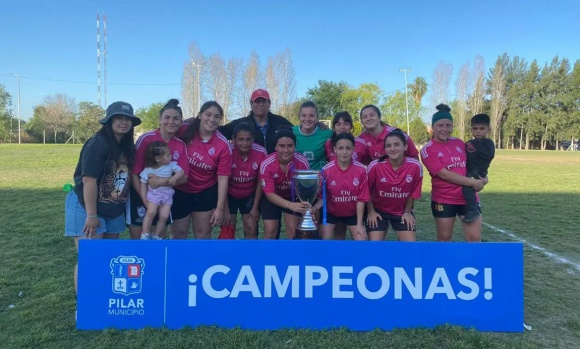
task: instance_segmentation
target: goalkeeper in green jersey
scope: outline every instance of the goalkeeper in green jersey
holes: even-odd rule
[[[311,101],[306,101],[300,107],[300,113],[299,115],[300,125],[292,127],[297,139],[296,146],[296,152],[304,156],[308,161],[311,169],[317,170],[321,170],[326,162],[326,156],[325,145],[326,141],[332,137],[333,131],[329,129],[321,129],[318,117],[318,108],[315,103]]]

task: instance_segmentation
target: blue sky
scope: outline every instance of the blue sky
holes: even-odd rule
[[[456,73],[466,60],[472,61],[476,55],[484,56],[487,71],[499,54],[519,55],[530,61],[537,59],[541,65],[556,55],[570,59],[572,63],[580,57],[580,26],[578,16],[580,5],[577,0],[539,1],[324,1],[181,1],[169,0],[152,2],[129,0],[103,1],[63,0],[55,1],[9,0],[0,13],[0,81],[12,95],[16,105],[17,89],[16,78],[8,74],[15,73],[21,76],[21,115],[25,119],[31,116],[34,105],[39,104],[46,95],[58,92],[66,93],[79,101],[97,102],[96,41],[96,11],[105,11],[107,16],[108,62],[108,102],[125,99],[137,108],[174,97],[181,98],[181,77],[189,43],[196,41],[206,56],[217,51],[224,57],[248,57],[251,50],[256,50],[264,63],[267,57],[288,47],[292,50],[297,83],[296,94],[301,96],[320,79],[335,81],[343,80],[354,86],[364,82],[376,82],[387,92],[404,87],[404,77],[399,67],[413,67],[408,74],[409,83],[417,76],[423,76],[430,83],[435,66],[441,61],[452,63]],[[49,80],[77,81],[81,83]]]

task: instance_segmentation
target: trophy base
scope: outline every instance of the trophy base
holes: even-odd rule
[[[312,230],[303,231],[305,230],[296,230],[294,240],[320,240],[320,236],[318,230],[310,231]]]

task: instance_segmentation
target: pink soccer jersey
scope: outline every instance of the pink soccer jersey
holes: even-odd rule
[[[434,140],[429,141],[421,150],[421,157],[422,161],[432,178],[432,200],[438,202],[448,204],[465,205],[466,203],[462,193],[462,186],[447,182],[441,179],[437,176],[441,170],[446,169],[465,177],[467,172],[466,163],[465,145],[462,140],[450,137],[447,142],[438,142]]]
[[[367,171],[370,189],[373,205],[376,209],[388,214],[398,216],[402,216],[408,198],[419,199],[421,196],[423,173],[422,166],[418,160],[411,158],[405,158],[403,164],[396,170],[393,169],[389,160],[382,161],[374,160],[368,167]]]
[[[187,144],[188,160],[188,181],[184,184],[176,188],[180,190],[189,193],[197,193],[209,188],[217,183],[217,176],[231,176],[231,170],[232,158],[229,143],[225,137],[216,130],[209,140],[205,141],[197,135]]]
[[[256,190],[256,186],[258,182],[259,170],[260,165],[267,156],[267,152],[265,148],[255,143],[254,143],[247,156],[244,160],[233,145],[229,145],[232,151],[232,174],[229,180],[228,194],[236,198],[242,199],[250,197],[254,195]]]
[[[138,175],[142,172],[145,167],[146,148],[149,144],[155,141],[159,141],[167,143],[172,155],[172,160],[176,162],[185,172],[188,167],[187,152],[187,148],[184,142],[177,137],[173,137],[167,142],[162,138],[159,130],[154,130],[143,134],[140,136],[135,144],[136,152],[135,162],[133,166],[132,173]]]
[[[278,153],[271,153],[262,163],[260,169],[260,178],[262,187],[265,194],[275,193],[281,197],[287,199],[291,198],[290,181],[292,180],[293,170],[301,170],[310,169],[309,164],[306,158],[299,154],[294,154],[294,159],[288,165],[288,171],[286,172],[282,170],[278,161]]]
[[[396,128],[388,125],[383,125],[383,131],[376,137],[372,135],[367,131],[363,132],[359,137],[363,140],[366,145],[368,149],[368,157],[371,159],[366,161],[371,161],[379,158],[385,154],[384,147],[385,138]],[[419,156],[417,149],[414,143],[411,138],[404,132],[407,142],[408,148],[404,155],[407,157],[418,158]]]
[[[353,156],[353,160],[356,160],[360,162],[360,159],[363,159],[368,152],[367,147],[363,140],[357,137],[355,140]],[[336,160],[336,155],[332,146],[331,138],[325,142],[325,147],[327,162],[330,162]]]
[[[334,160],[323,167],[324,174],[326,182],[327,211],[333,215],[339,217],[346,217],[356,215],[356,210],[357,202],[364,202],[368,201],[370,196],[366,170],[365,166],[357,161],[352,161],[346,170],[342,170]]]

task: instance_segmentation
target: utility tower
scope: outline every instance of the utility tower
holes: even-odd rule
[[[104,106],[106,109],[107,105],[107,18],[104,12],[103,13],[103,40],[104,38],[103,54],[104,86]]]
[[[104,75],[103,78],[104,106],[106,109],[107,103],[107,18],[104,12],[102,13],[103,29],[103,50],[101,50],[101,39],[100,41],[101,33],[100,28],[101,20],[101,16],[98,10],[97,13],[96,31],[97,47],[97,83],[98,105],[102,107],[101,100],[101,66],[102,66]],[[102,57],[102,65],[101,62],[101,55]]]
[[[101,58],[100,43],[100,18],[99,13],[97,10],[96,23],[96,29],[97,51],[97,89],[98,101],[98,105],[101,106],[101,63],[100,56]]]

